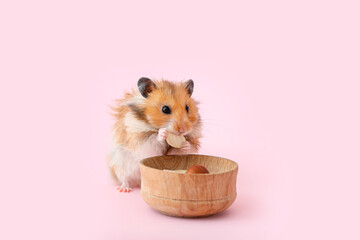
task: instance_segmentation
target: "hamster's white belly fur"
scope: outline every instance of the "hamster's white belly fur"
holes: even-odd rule
[[[112,148],[111,154],[109,162],[109,166],[114,169],[114,173],[116,177],[120,182],[121,186],[125,187],[132,186],[140,186],[140,177],[139,162],[143,159],[149,157],[162,155],[165,150],[166,146],[157,140],[157,134],[153,134],[140,146],[138,151],[131,151],[127,149],[121,144],[114,145]]]

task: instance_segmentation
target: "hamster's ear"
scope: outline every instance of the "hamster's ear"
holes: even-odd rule
[[[141,94],[144,98],[147,98],[149,93],[155,88],[156,88],[156,86],[154,82],[148,78],[144,77],[143,77],[139,79],[137,84],[138,86],[138,88]]]
[[[193,92],[194,86],[194,84],[193,79],[192,81],[191,79],[183,83],[184,88],[187,90],[190,96],[190,98]]]

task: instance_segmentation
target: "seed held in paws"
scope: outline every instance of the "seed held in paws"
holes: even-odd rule
[[[182,135],[177,135],[170,133],[169,132],[166,140],[170,146],[177,148],[181,148],[182,147],[184,142],[186,142],[186,140],[184,136]]]

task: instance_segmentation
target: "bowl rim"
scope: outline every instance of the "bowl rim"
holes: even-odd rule
[[[221,158],[229,161],[235,163],[235,168],[231,170],[215,173],[207,173],[203,174],[191,173],[186,174],[177,172],[172,172],[172,174],[191,175],[204,175],[202,176],[216,175],[223,174],[231,172],[238,170],[239,166],[238,163],[232,160],[227,158],[210,155],[198,154],[183,154],[181,155],[163,155],[148,157],[141,160],[139,164],[147,168],[155,170],[160,172],[164,172],[163,170],[151,167],[148,166],[144,164],[144,161],[148,160],[148,159],[166,156],[197,156],[214,157]]]

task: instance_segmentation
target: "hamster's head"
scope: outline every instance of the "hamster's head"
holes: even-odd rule
[[[194,86],[193,80],[189,80],[185,82],[175,83],[163,80],[161,81],[153,81],[148,78],[143,77],[138,80],[138,89],[143,98],[143,106],[142,110],[147,119],[148,123],[157,129],[162,128],[166,128],[172,133],[180,135],[185,135],[191,132],[196,124],[199,120],[198,109],[194,100],[191,96],[193,92]]]

